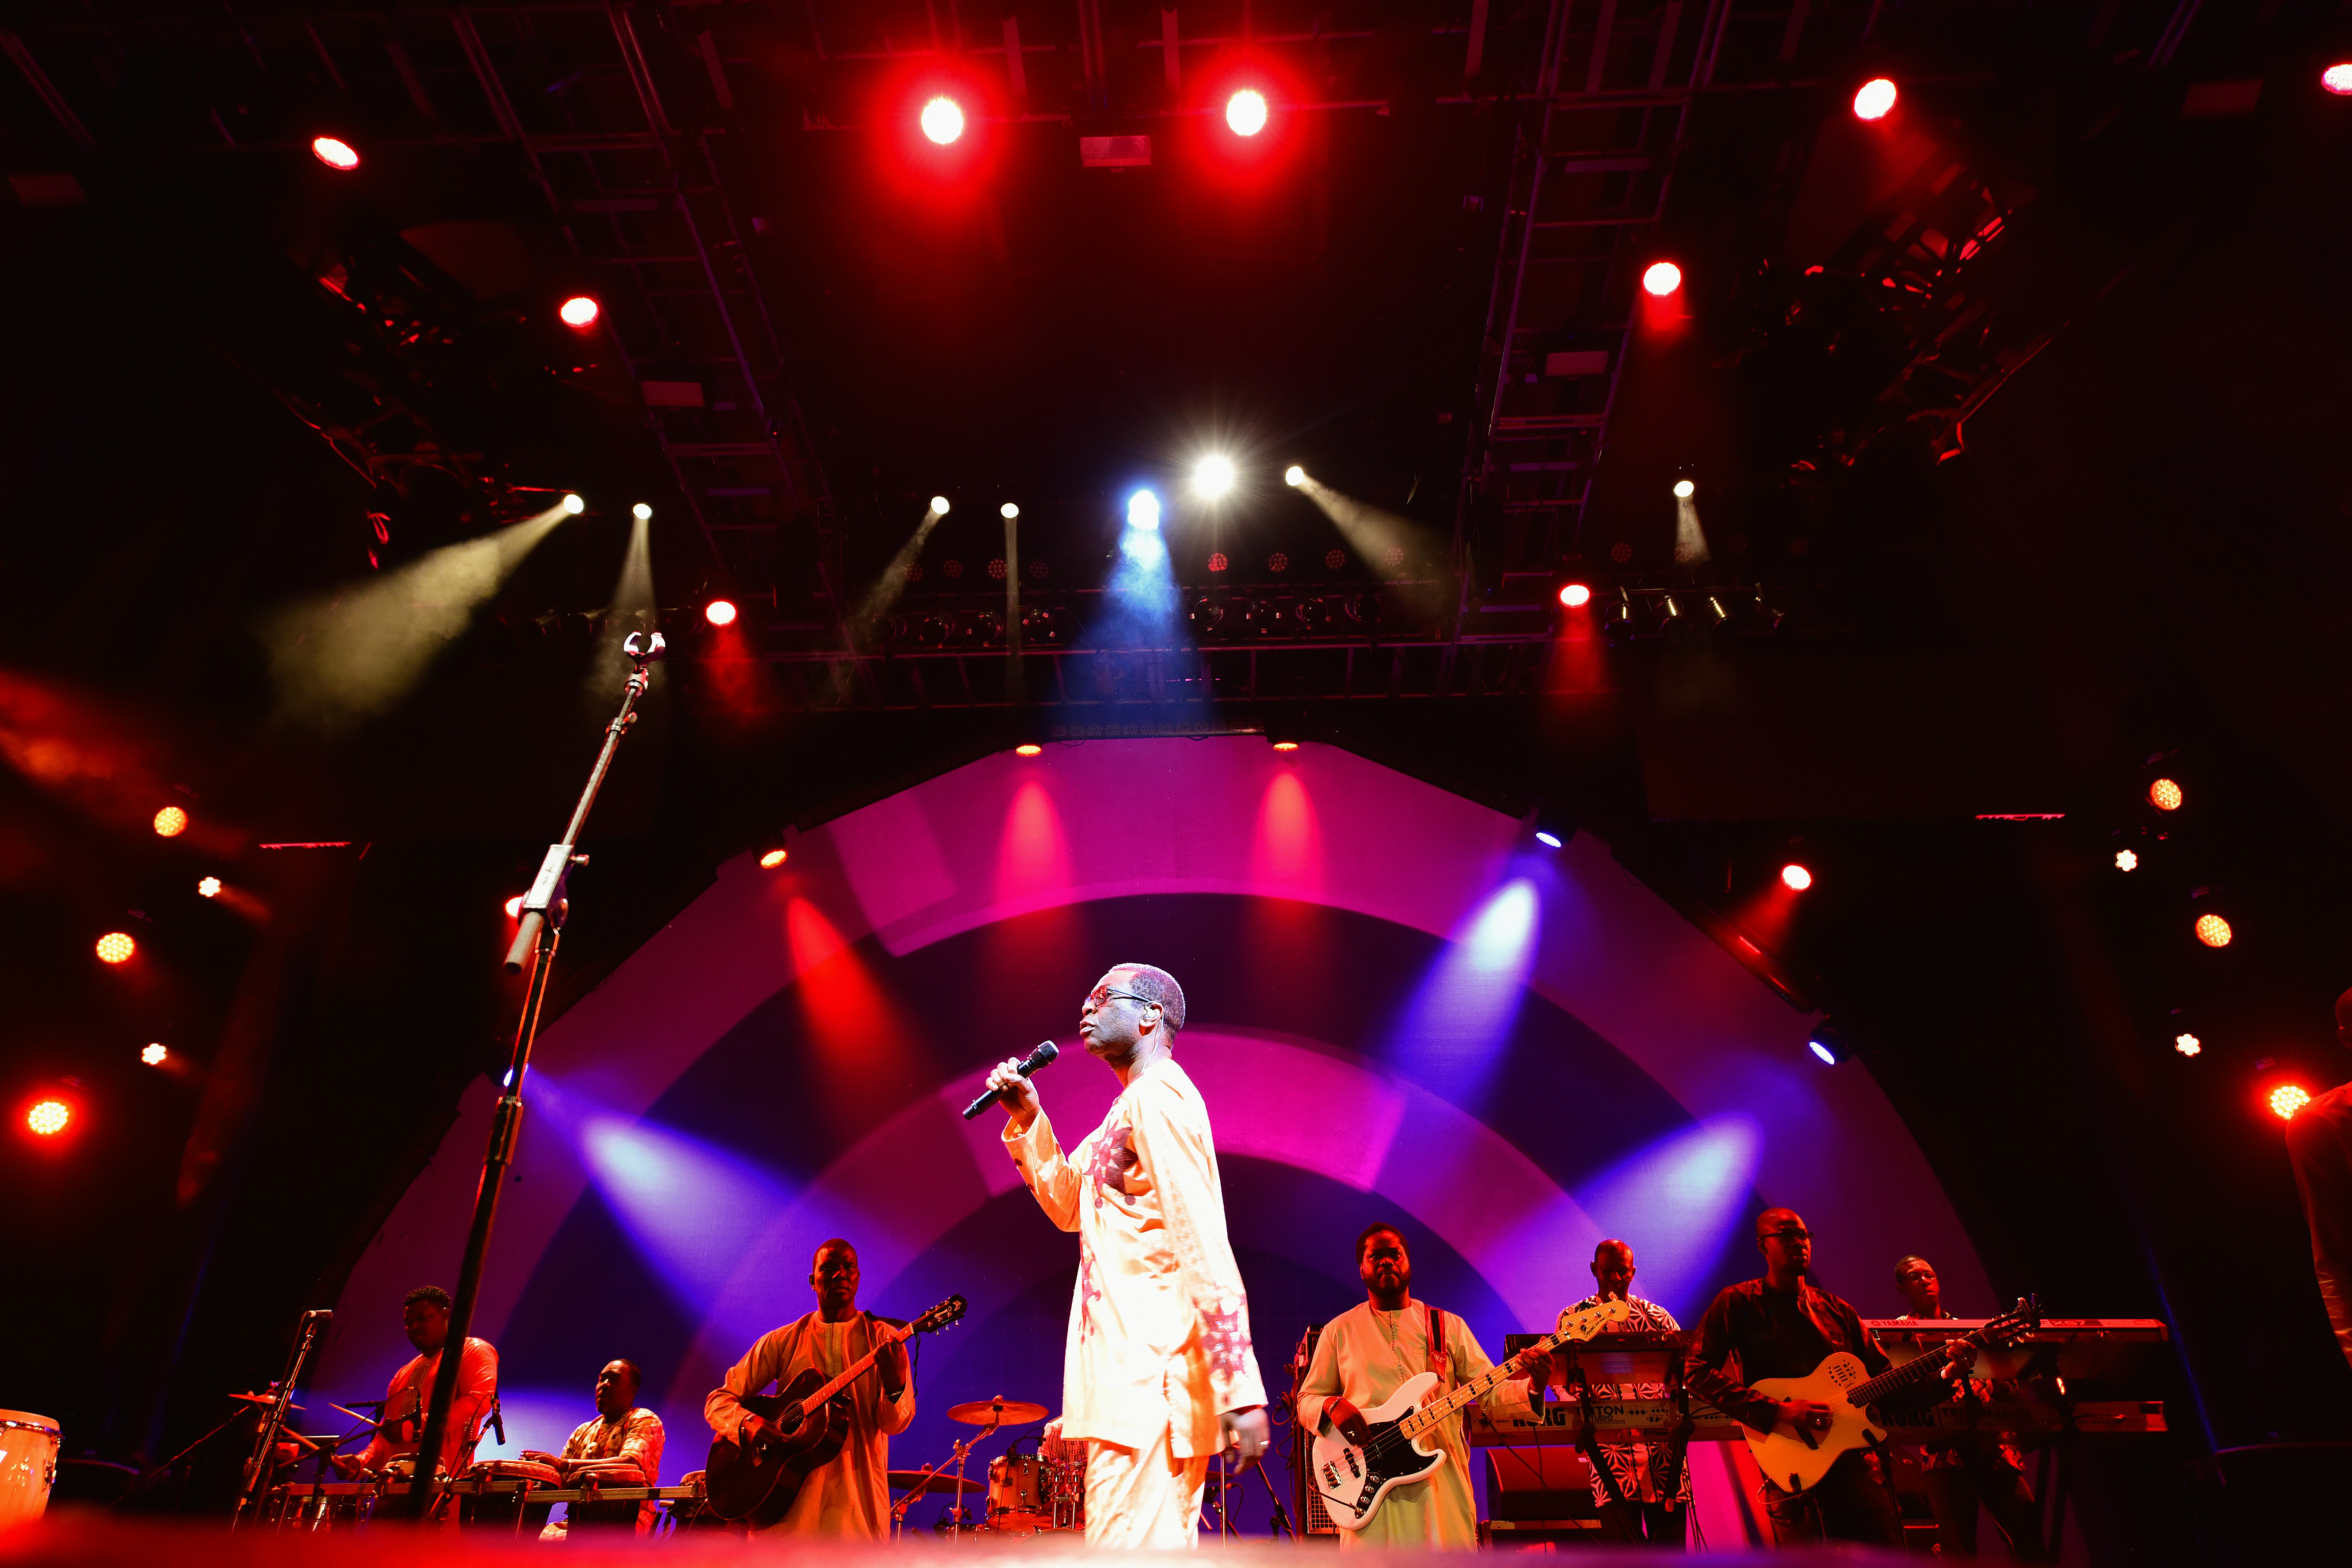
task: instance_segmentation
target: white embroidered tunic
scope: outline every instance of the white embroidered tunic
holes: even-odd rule
[[[1210,1117],[1197,1088],[1174,1060],[1163,1058],[1139,1071],[1111,1105],[1101,1125],[1066,1157],[1043,1110],[1023,1133],[1005,1128],[1007,1150],[1049,1218],[1080,1237],[1080,1264],[1067,1334],[1062,1416],[1064,1436],[1147,1449],[1166,1427],[1175,1458],[1212,1456],[1221,1448],[1219,1413],[1264,1405],[1266,1396],[1250,1342],[1245,1291],[1229,1242]]]

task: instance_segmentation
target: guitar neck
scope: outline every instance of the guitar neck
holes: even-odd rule
[[[1408,1436],[1417,1436],[1486,1395],[1513,1376],[1513,1361],[1508,1361],[1463,1384],[1441,1400],[1423,1406],[1402,1424]],[[1579,1335],[1556,1333],[1525,1349],[1549,1352]]]
[[[1845,1391],[1848,1402],[1859,1408],[1910,1388],[1935,1381],[1947,1364],[1942,1357],[1933,1354],[1923,1354],[1911,1361]],[[1969,1334],[1957,1342],[1982,1348],[1986,1342],[1982,1332]]]
[[[808,1396],[803,1403],[804,1408],[813,1409],[822,1405],[844,1390],[875,1363],[883,1348],[888,1343],[903,1342],[903,1336],[897,1336],[887,1326],[877,1322],[876,1326],[877,1332],[894,1334],[891,1338],[879,1344],[845,1368],[842,1373]]]

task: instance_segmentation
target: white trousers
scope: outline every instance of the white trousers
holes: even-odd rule
[[[1085,1478],[1086,1540],[1090,1546],[1127,1549],[1189,1549],[1196,1547],[1207,1458],[1176,1458],[1171,1452],[1169,1428],[1163,1428],[1150,1448],[1138,1450],[1097,1440],[1091,1444]]]

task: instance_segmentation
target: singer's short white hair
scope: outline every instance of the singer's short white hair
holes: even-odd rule
[[[1139,963],[1121,963],[1114,966],[1113,973],[1127,975],[1127,986],[1133,994],[1161,1007],[1163,1021],[1171,1033],[1181,1031],[1185,1022],[1185,999],[1181,986],[1171,974],[1155,966]]]

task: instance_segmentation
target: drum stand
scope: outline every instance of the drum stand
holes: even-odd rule
[[[957,1441],[948,1459],[921,1472],[927,1478],[939,1474],[950,1462],[953,1464],[958,1485],[950,1511],[950,1541],[960,1539],[965,1511],[962,1500],[966,1494],[963,1489],[965,1462],[972,1447],[993,1435],[1001,1424],[1001,1419],[992,1419],[988,1426],[970,1438]],[[894,1528],[903,1534],[905,1516],[917,1499],[926,1494],[924,1487],[919,1486],[908,1490],[905,1498],[892,1507]]]
[[[331,1310],[317,1310],[304,1313],[285,1373],[273,1391],[276,1396],[257,1436],[256,1447],[247,1466],[247,1487],[239,1498],[230,1526],[234,1530],[257,1513],[276,1468],[275,1447],[279,1439],[297,1382],[309,1355],[326,1322],[333,1318]],[[297,1434],[298,1441],[315,1447]]]

